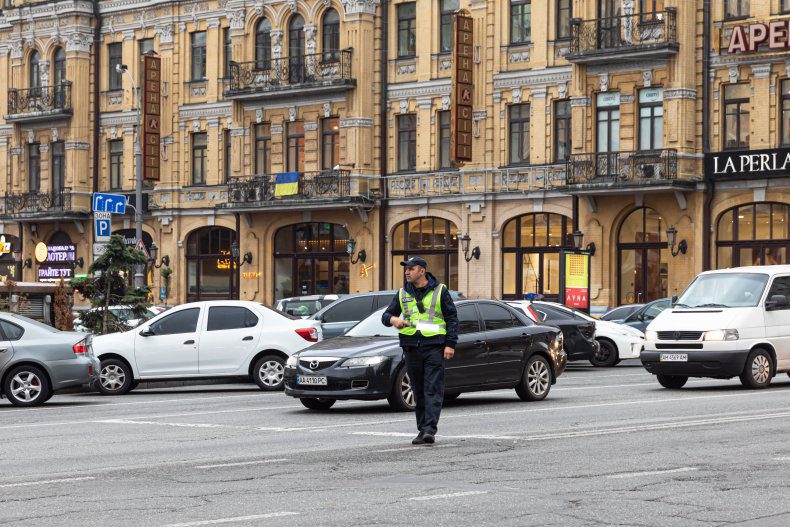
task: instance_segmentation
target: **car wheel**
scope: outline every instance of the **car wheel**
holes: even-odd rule
[[[301,398],[300,400],[303,405],[307,408],[313,410],[328,410],[335,404],[336,400],[327,398]]]
[[[48,380],[42,370],[37,367],[25,365],[12,369],[8,374],[5,380],[4,392],[9,401],[15,406],[28,407],[37,406],[42,404],[49,398],[51,391]]]
[[[547,359],[541,355],[534,355],[528,360],[521,379],[516,387],[516,392],[520,399],[524,401],[539,401],[545,399],[550,390],[551,384],[551,370]]]
[[[611,341],[607,339],[598,339],[599,347],[590,362],[593,366],[600,367],[611,367],[615,366],[619,358],[619,352],[615,344]]]
[[[397,374],[390,394],[387,399],[391,407],[397,411],[413,411],[416,405],[414,393],[411,386],[408,374],[405,367],[402,367]]]
[[[130,367],[125,362],[118,359],[101,360],[101,369],[99,379],[96,386],[101,394],[108,395],[123,395],[127,393],[132,389],[134,380]]]
[[[758,348],[752,351],[748,357],[743,371],[740,375],[740,379],[743,386],[752,389],[757,389],[766,388],[770,384],[773,372],[773,362],[771,356],[766,350]]]
[[[257,360],[253,368],[253,380],[263,391],[275,391],[282,390],[284,385],[284,375],[285,361],[277,355],[266,355]]]
[[[668,389],[679,389],[683,387],[688,380],[688,376],[675,376],[662,374],[658,374],[657,379],[660,385]]]

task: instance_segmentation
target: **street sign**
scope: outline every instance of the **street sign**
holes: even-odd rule
[[[473,81],[473,19],[467,12],[463,11],[455,15],[454,24],[454,36],[451,119],[451,130],[452,159],[461,163],[471,161],[472,155],[473,96],[474,92]]]
[[[141,251],[147,257],[145,258],[150,258],[150,255],[142,239],[139,239],[135,245],[134,250]]]
[[[107,245],[103,243],[94,243],[93,246],[93,257],[97,257],[101,256],[105,252]]]
[[[94,193],[92,202],[93,204],[92,210],[94,211],[107,212],[121,214],[125,214],[126,210],[126,196],[117,194],[99,193]]]
[[[109,242],[111,233],[112,221],[110,212],[102,212],[98,211],[94,213],[94,224],[95,242]]]
[[[143,179],[156,181],[160,180],[160,167],[161,107],[161,60],[158,56],[146,55],[142,58],[144,62],[143,103],[143,171]]]

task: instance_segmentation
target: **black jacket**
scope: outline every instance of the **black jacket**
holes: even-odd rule
[[[432,346],[448,346],[455,349],[458,338],[458,325],[457,310],[447,287],[443,287],[440,300],[442,315],[446,325],[446,335],[439,335],[431,337],[425,337],[419,331],[413,336],[399,334],[400,346],[405,347]],[[431,273],[425,273],[429,283],[424,288],[416,288],[408,282],[405,286],[406,292],[415,298],[417,302],[421,302],[425,296],[439,285],[438,281]],[[386,326],[391,326],[390,320],[392,316],[400,317],[402,313],[399,300],[399,293],[397,293],[382,316],[382,323]]]

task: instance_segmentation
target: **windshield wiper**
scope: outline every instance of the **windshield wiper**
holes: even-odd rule
[[[677,303],[673,305],[673,308],[682,307],[680,308],[686,307],[684,308],[688,308],[692,307],[688,305],[683,303]]]
[[[693,307],[697,308],[729,308],[730,306],[724,304],[716,303],[704,303],[706,304],[701,304]]]

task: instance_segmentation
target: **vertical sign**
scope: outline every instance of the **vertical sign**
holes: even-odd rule
[[[452,127],[452,151],[454,160],[461,163],[472,161],[472,132],[473,96],[473,19],[464,12],[455,15],[455,25],[453,61],[453,70],[451,119]]]
[[[589,253],[582,252],[578,253],[574,252],[561,252],[561,302],[566,306],[589,312],[590,306],[590,257]]]
[[[156,181],[160,180],[160,162],[161,104],[161,60],[158,56],[144,55],[143,112],[143,179]]]

